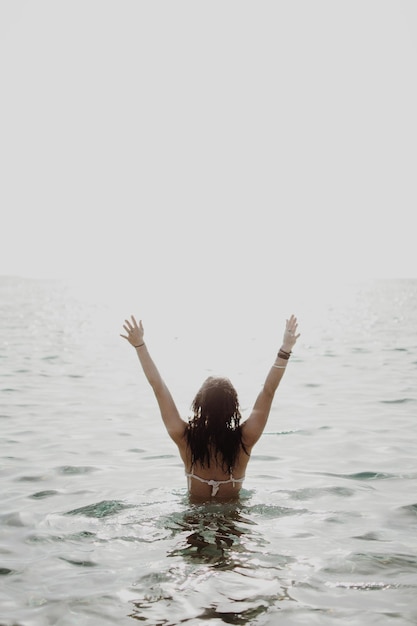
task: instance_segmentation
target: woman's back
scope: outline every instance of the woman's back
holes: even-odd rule
[[[249,455],[242,439],[241,417],[237,392],[228,378],[210,376],[206,379],[194,398],[192,405],[193,414],[188,423],[185,433],[185,445],[181,446],[190,495],[205,498],[209,497],[226,498],[236,497],[242,484]]]
[[[215,455],[212,456],[209,466],[203,465],[198,461],[193,463],[191,451],[187,445],[183,459],[188,483],[188,488],[190,496],[197,500],[207,500],[211,498],[218,500],[227,500],[234,499],[238,496],[244,480],[246,468],[250,457],[249,454],[242,449],[236,459],[234,466],[229,470],[217,460]]]

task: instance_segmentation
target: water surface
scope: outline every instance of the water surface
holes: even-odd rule
[[[265,434],[255,449],[239,503],[192,505],[187,499],[185,478],[175,448],[163,430],[155,403],[132,354],[118,337],[120,319],[111,310],[79,297],[61,283],[4,278],[0,280],[0,434],[1,507],[0,512],[0,626],[147,624],[155,626],[212,624],[295,625],[402,625],[417,624],[417,467],[416,463],[417,281],[374,281],[338,290],[338,297],[321,304],[322,311],[304,320],[303,334],[275,402]],[[196,381],[213,370],[214,362],[203,363],[204,343],[193,362],[194,341],[185,328],[163,348],[155,340],[155,351],[185,418]],[[244,413],[250,408],[270,361],[263,329],[256,329],[250,363],[244,363],[240,354],[230,361],[230,377],[239,390]]]

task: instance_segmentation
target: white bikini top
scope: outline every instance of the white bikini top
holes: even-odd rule
[[[191,488],[191,479],[193,478],[212,487],[212,491],[211,496],[215,496],[219,489],[220,485],[225,484],[232,483],[234,488],[235,483],[242,483],[245,479],[245,475],[241,478],[237,479],[233,477],[232,472],[230,475],[230,479],[226,480],[219,481],[211,479],[210,480],[202,478],[194,474],[194,471],[192,467],[191,473],[184,472],[188,480],[188,485],[189,491]]]

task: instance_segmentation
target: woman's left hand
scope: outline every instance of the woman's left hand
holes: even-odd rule
[[[137,347],[144,343],[144,331],[141,319],[138,324],[133,314],[131,317],[131,321],[125,319],[125,324],[123,324],[123,327],[127,334],[128,335],[120,334],[120,336],[126,339],[132,346]]]
[[[294,315],[290,315],[292,316],[286,321],[286,326],[283,338],[282,348],[287,351],[291,352],[291,351],[300,335],[300,333],[297,334],[298,324],[297,319]]]

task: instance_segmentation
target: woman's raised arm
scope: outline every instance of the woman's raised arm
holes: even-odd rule
[[[245,446],[249,449],[256,443],[262,434],[266,425],[275,393],[286,369],[291,352],[300,334],[297,334],[298,323],[296,316],[292,316],[287,320],[282,345],[275,361],[268,373],[262,389],[257,398],[249,418],[242,425],[242,435]]]
[[[131,321],[126,319],[123,328],[127,334],[119,335],[124,338],[135,348],[144,373],[153,390],[158,403],[161,415],[169,436],[179,445],[182,443],[183,438],[187,424],[180,416],[171,394],[150,355],[144,340],[144,330],[142,321],[137,322],[134,316],[131,316]]]

